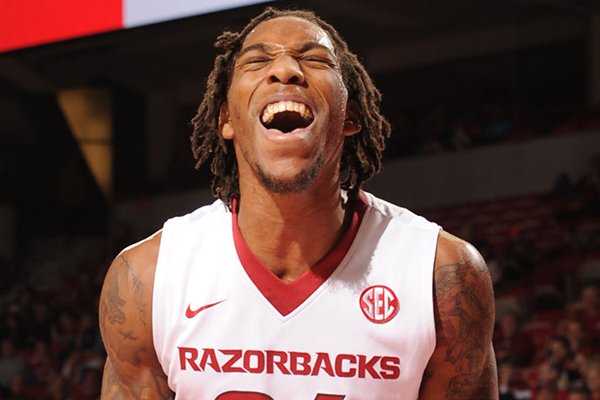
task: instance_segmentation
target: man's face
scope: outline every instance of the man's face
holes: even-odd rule
[[[355,113],[348,113],[351,122],[347,122],[347,91],[343,83],[339,65],[331,39],[320,27],[306,20],[294,17],[280,17],[260,23],[247,37],[236,59],[227,102],[221,109],[221,133],[225,139],[233,139],[239,168],[241,182],[260,183],[270,191],[279,192],[296,192],[304,189],[320,176],[329,179],[338,178],[339,162],[344,136],[353,134],[360,130]]]
[[[586,383],[589,389],[595,393],[600,392],[600,366],[594,366],[590,368],[589,368],[586,373]]]

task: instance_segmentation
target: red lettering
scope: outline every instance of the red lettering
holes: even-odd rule
[[[365,378],[367,371],[374,379],[381,379],[381,376],[375,371],[374,366],[381,358],[381,356],[374,356],[369,360],[367,362],[367,357],[364,355],[358,355],[359,362],[358,365],[358,376],[361,378]]]
[[[244,369],[250,373],[260,373],[264,372],[265,368],[265,360],[264,353],[261,351],[253,350],[249,350],[244,353],[243,363]],[[252,360],[253,356],[255,359],[255,365],[253,366]]]
[[[215,372],[222,372],[217,358],[214,349],[203,348],[203,352],[202,357],[199,364],[202,370],[206,370],[207,363]]]
[[[381,365],[381,376],[385,379],[395,379],[399,378],[400,374],[400,359],[397,357],[386,356],[382,357],[380,365]]]
[[[328,353],[318,352],[317,355],[312,373],[310,374],[314,376],[319,374],[322,368],[327,374],[331,376],[335,376],[329,355]]]
[[[356,376],[356,368],[351,368],[344,370],[344,361],[348,361],[350,365],[356,364],[356,356],[349,354],[338,354],[335,359],[335,374],[339,377],[352,377]]]
[[[371,286],[364,290],[360,298],[360,306],[365,316],[371,321],[375,323],[385,323],[389,321],[397,314],[399,307],[399,302],[394,292],[388,287],[380,285],[374,285],[376,286]]]
[[[312,372],[309,364],[311,360],[311,356],[309,353],[301,352],[290,352],[290,368],[293,375],[308,375]]]
[[[373,290],[372,288],[368,288],[362,294],[360,303],[365,315],[369,316],[369,318],[374,318],[373,305]]]
[[[375,319],[380,320],[385,319],[386,305],[387,301],[387,297],[382,287],[376,287],[374,290],[375,302],[374,307],[375,305],[375,310],[374,315]]]
[[[242,350],[218,350],[223,354],[231,357],[227,360],[223,366],[223,372],[243,372],[241,373],[247,372],[243,368],[238,366],[234,366],[235,363],[239,361],[242,357]]]
[[[266,367],[268,375],[274,373],[274,366],[278,367],[279,371],[285,375],[289,375],[291,373],[285,365],[288,360],[288,356],[287,352],[282,351],[278,351],[266,350]]]
[[[323,394],[317,394],[317,397],[316,395],[315,400],[343,400],[345,397],[345,395],[341,395]]]
[[[195,362],[198,357],[198,350],[195,348],[182,347],[178,347],[179,351],[180,366],[181,370],[186,370],[186,360],[194,371],[200,371],[199,366]]]
[[[350,354],[344,354],[331,355],[325,352],[310,353],[306,352],[291,352],[271,350],[214,349],[208,348],[178,347],[180,369],[200,372],[209,370],[226,373],[238,373],[269,374],[280,373],[284,375],[315,376],[327,374],[332,377],[349,378],[398,379],[401,373],[400,358],[395,356],[373,356]],[[217,356],[218,351],[221,355]]]

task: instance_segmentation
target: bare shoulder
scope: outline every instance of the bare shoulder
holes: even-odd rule
[[[170,398],[171,395],[166,385],[166,379],[156,358],[152,337],[152,300],[154,277],[161,236],[160,231],[147,239],[124,250],[115,258],[106,275],[101,294],[99,308],[99,324],[107,354],[107,360],[104,372],[102,398]]]
[[[493,328],[495,313],[492,284],[485,261],[473,245],[453,235],[443,232],[439,236],[434,269],[434,297],[436,304],[438,337],[440,337],[440,330],[446,340],[450,338],[455,331],[443,331],[449,324],[466,331],[477,326],[479,332]]]
[[[100,327],[103,332],[111,333],[112,329],[105,329],[124,324],[131,324],[139,321],[143,327],[148,328],[151,321],[147,318],[151,313],[152,287],[160,243],[161,233],[159,232],[147,239],[129,247],[121,252],[112,263],[105,277],[101,295],[100,310]],[[126,315],[125,311],[131,312],[132,305],[138,309],[137,318],[131,320],[131,314]]]
[[[440,268],[447,268],[447,266],[460,264],[468,268],[473,268],[482,272],[487,273],[487,268],[483,259],[475,247],[469,243],[449,233],[442,231],[439,236],[435,262],[436,270]]]
[[[492,345],[492,340],[495,312],[492,284],[486,264],[479,252],[469,243],[443,231],[439,236],[435,262],[434,281],[434,306],[436,329],[436,348],[429,362],[421,389],[423,398],[474,399],[496,399],[498,395],[495,360]]]
[[[119,273],[123,269],[128,270],[136,275],[144,283],[152,284],[153,282],[162,233],[162,231],[159,231],[149,237],[123,250],[115,259],[109,270],[109,274],[114,268]]]

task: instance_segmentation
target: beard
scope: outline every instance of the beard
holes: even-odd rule
[[[283,179],[277,178],[269,174],[256,164],[255,170],[259,179],[264,187],[273,193],[286,194],[297,193],[307,188],[316,178],[324,162],[322,157],[318,157],[313,163],[292,177],[287,179]]]

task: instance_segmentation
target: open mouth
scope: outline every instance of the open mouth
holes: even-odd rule
[[[278,130],[284,133],[288,133],[300,128],[304,128],[310,125],[314,119],[312,112],[308,106],[304,104],[292,101],[282,101],[270,104],[263,110],[261,117],[261,122],[265,128]]]

